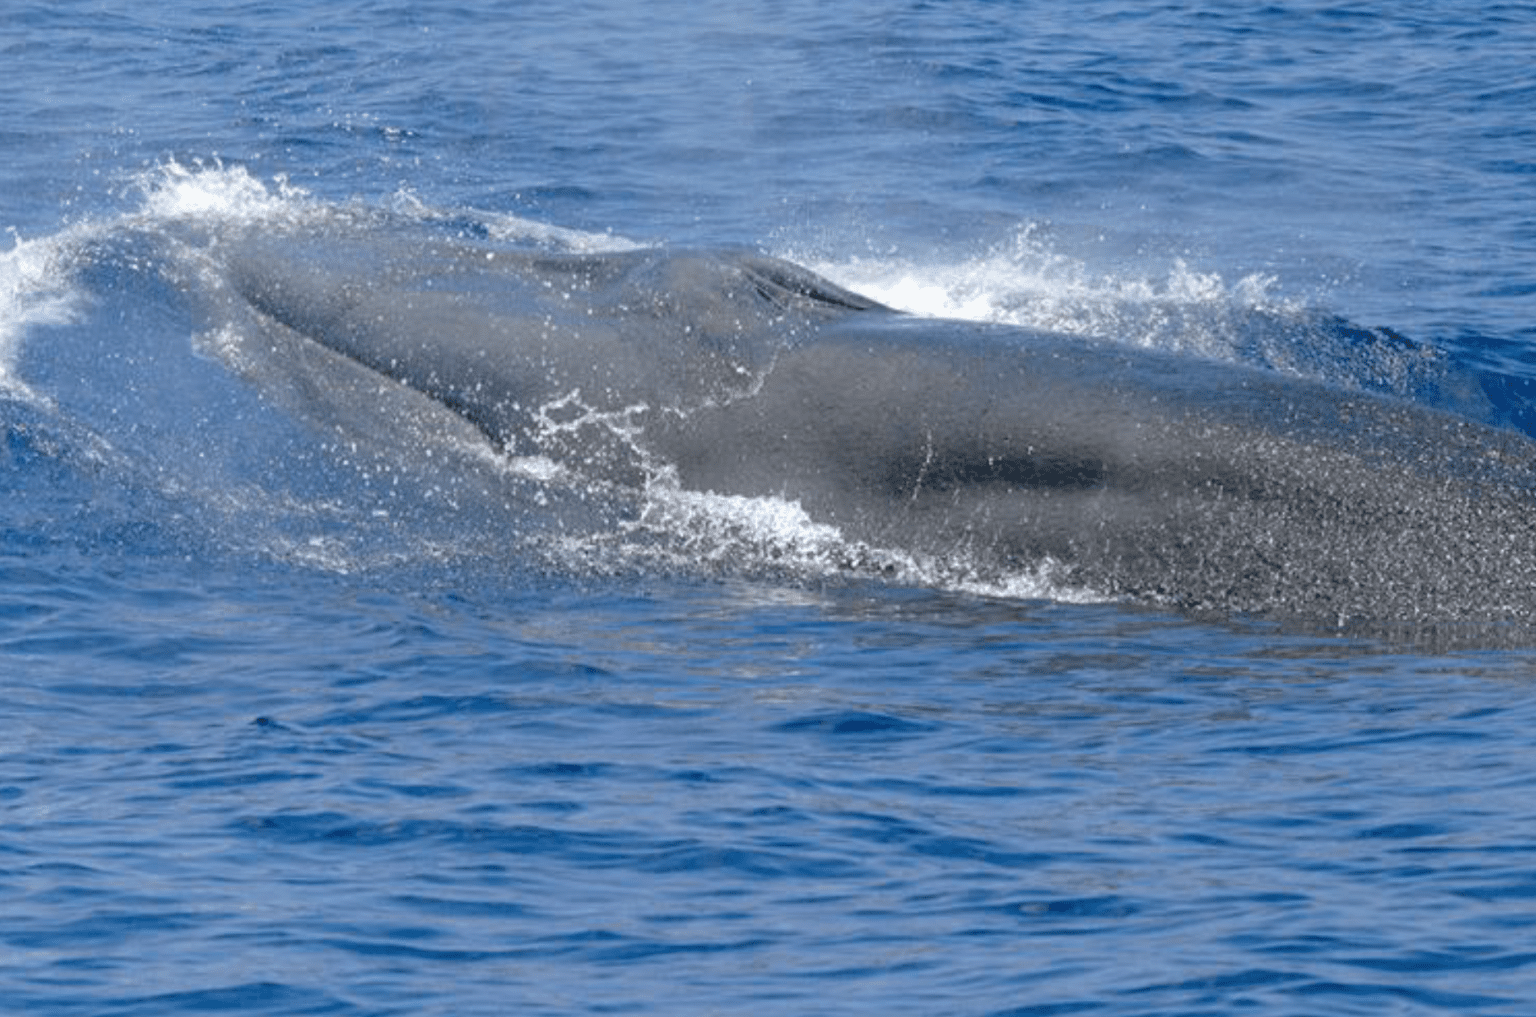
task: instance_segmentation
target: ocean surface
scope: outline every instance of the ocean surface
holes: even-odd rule
[[[441,419],[412,417],[383,380],[342,393],[323,419],[302,409],[308,359],[278,383],[256,334],[215,313],[229,236],[369,229],[559,254],[730,248],[782,257],[917,317],[1037,329],[1432,403],[1447,396],[1382,374],[1365,338],[1402,340],[1477,391],[1455,411],[1528,436],[1536,425],[1536,5],[1455,0],[1228,3],[802,0],[739,3],[7,0],[0,16],[0,985],[0,1013],[57,1017],[187,1014],[350,1015],[658,1014],[1291,1017],[1536,1014],[1536,641],[1526,634],[1305,626],[1100,595],[1035,568],[973,582],[951,562],[860,570],[840,532],[790,499],[656,491],[625,503]]]

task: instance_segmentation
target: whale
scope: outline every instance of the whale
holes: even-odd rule
[[[228,291],[263,331],[322,347],[449,410],[509,455],[542,457],[602,483],[637,489],[660,479],[700,494],[782,498],[861,545],[963,559],[980,572],[998,575],[1044,567],[1106,597],[1201,615],[1271,619],[1325,627],[1529,626],[1536,617],[1536,445],[1525,435],[1405,398],[1239,363],[1018,326],[936,319],[901,313],[792,263],[749,250],[648,248],[590,253],[518,249],[470,239],[330,233],[227,239],[219,253]]]

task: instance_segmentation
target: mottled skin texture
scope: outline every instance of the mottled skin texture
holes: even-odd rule
[[[851,294],[790,263],[736,251],[545,255],[439,242],[330,235],[231,242],[224,253],[229,283],[268,328],[292,332],[341,353],[448,406],[512,453],[546,455],[592,477],[635,486],[666,470],[685,488],[724,494],[785,496],[853,540],[931,554],[960,554],[996,576],[1052,558],[1075,584],[1200,613],[1248,614],[1320,624],[1524,626],[1536,615],[1536,543],[1530,486],[1536,447],[1526,438],[1392,398],[1346,391],[1270,372],[1025,329],[911,318]]]

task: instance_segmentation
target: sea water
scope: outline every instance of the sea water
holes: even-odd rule
[[[1044,568],[981,586],[921,562],[850,575],[838,533],[785,500],[675,494],[615,520],[539,457],[509,457],[453,426],[414,429],[359,390],[356,417],[320,431],[250,376],[240,337],[204,327],[199,237],[346,216],[387,217],[483,239],[570,251],[735,245],[789,258],[909,313],[1037,327],[1350,383],[1362,366],[1305,324],[1340,318],[1405,336],[1481,379],[1486,419],[1528,431],[1536,366],[1536,9],[1521,3],[750,2],[741,4],[394,2],[143,3],[17,0],[0,11],[0,484],[0,1012],[37,1015],[300,1014],[1526,1015],[1536,1011],[1536,657],[1528,647],[1476,648],[1178,615],[1072,588]],[[1254,322],[1290,323],[1256,349]]]

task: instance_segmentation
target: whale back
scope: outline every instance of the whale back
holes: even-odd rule
[[[1098,592],[1194,611],[1324,620],[1528,623],[1536,614],[1536,538],[1530,483],[1536,448],[1527,438],[1409,402],[1252,368],[1035,330],[913,318],[846,291],[793,264],[739,251],[553,254],[440,243],[340,257],[333,248],[287,244],[247,247],[228,261],[232,289],[268,324],[344,355],[451,408],[512,454],[546,456],[591,479],[638,489],[664,481],[691,492],[790,500],[855,544],[957,560],[978,576],[1049,567]]]

